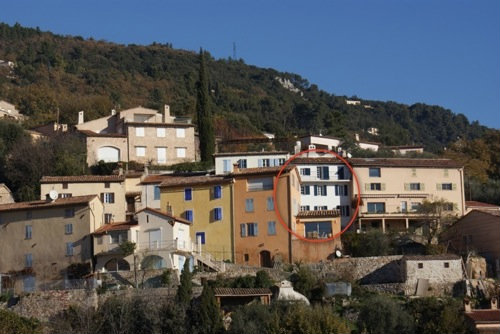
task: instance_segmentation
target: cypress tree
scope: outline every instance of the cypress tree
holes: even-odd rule
[[[219,334],[224,332],[224,328],[222,316],[219,306],[214,295],[213,289],[207,284],[205,284],[198,303],[191,309],[189,313],[191,333],[195,334]]]
[[[205,60],[204,51],[200,48],[199,58],[200,62],[199,75],[199,80],[197,84],[197,93],[196,110],[200,147],[200,154],[202,162],[212,163],[212,155],[214,154],[215,146],[214,128],[212,115],[210,105],[208,85],[208,78]]]
[[[177,291],[176,297],[176,301],[180,304],[186,307],[188,306],[191,300],[192,294],[192,274],[189,267],[190,261],[188,257],[185,262],[181,273],[180,280],[180,284]]]

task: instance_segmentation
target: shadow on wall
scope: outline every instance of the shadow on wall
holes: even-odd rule
[[[372,284],[395,283],[400,283],[404,282],[402,275],[401,268],[401,260],[394,260],[365,276],[359,280],[359,284]]]

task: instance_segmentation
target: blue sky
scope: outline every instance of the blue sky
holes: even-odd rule
[[[326,91],[339,95],[356,95],[365,99],[389,100],[410,104],[417,102],[440,105],[490,127],[500,128],[500,0],[425,0],[357,1],[339,0],[279,1],[275,0],[153,1],[61,1],[3,1],[0,13],[0,21],[35,27],[61,34],[76,35],[122,43],[149,44],[153,42],[172,43],[175,48],[197,50],[202,46],[218,59],[232,56],[234,41],[238,58],[244,58],[245,63],[299,74]]]

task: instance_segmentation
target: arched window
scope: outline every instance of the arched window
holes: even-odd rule
[[[106,263],[105,266],[106,271],[110,272],[123,271],[130,271],[130,266],[128,262],[123,259],[119,259],[113,258]]]
[[[105,162],[116,162],[120,161],[120,151],[118,148],[110,146],[103,146],[98,149],[97,156],[97,160],[99,161],[103,160]]]

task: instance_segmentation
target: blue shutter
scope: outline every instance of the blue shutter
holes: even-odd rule
[[[258,159],[258,167],[262,167],[263,165],[263,160],[262,159]]]
[[[327,186],[325,185],[321,186],[323,187],[323,191],[322,194],[323,196],[327,196]]]
[[[214,187],[214,198],[219,199],[217,198],[221,198],[221,186],[218,185]]]
[[[348,186],[346,185],[344,185],[344,196],[348,196]]]
[[[339,185],[335,185],[334,187],[335,191],[335,195],[338,196],[339,194]]]
[[[254,234],[252,235],[257,236],[258,234],[258,227],[257,223],[255,223],[253,224],[254,228]]]
[[[205,244],[205,232],[196,232],[196,239],[198,242],[198,238],[199,236],[201,240],[201,244]]]
[[[267,210],[270,211],[274,210],[274,204],[273,197],[268,197],[267,200]]]
[[[188,201],[192,200],[192,189],[190,188],[185,188],[185,200]]]
[[[246,225],[244,224],[240,224],[240,233],[241,237],[246,237]]]
[[[193,221],[193,211],[191,210],[186,210],[185,213],[185,219],[191,222]]]
[[[317,196],[318,195],[318,191],[317,187],[319,186],[315,185],[314,186],[314,195]]]
[[[323,167],[323,179],[328,180],[329,178],[329,167],[327,166],[325,167]]]

